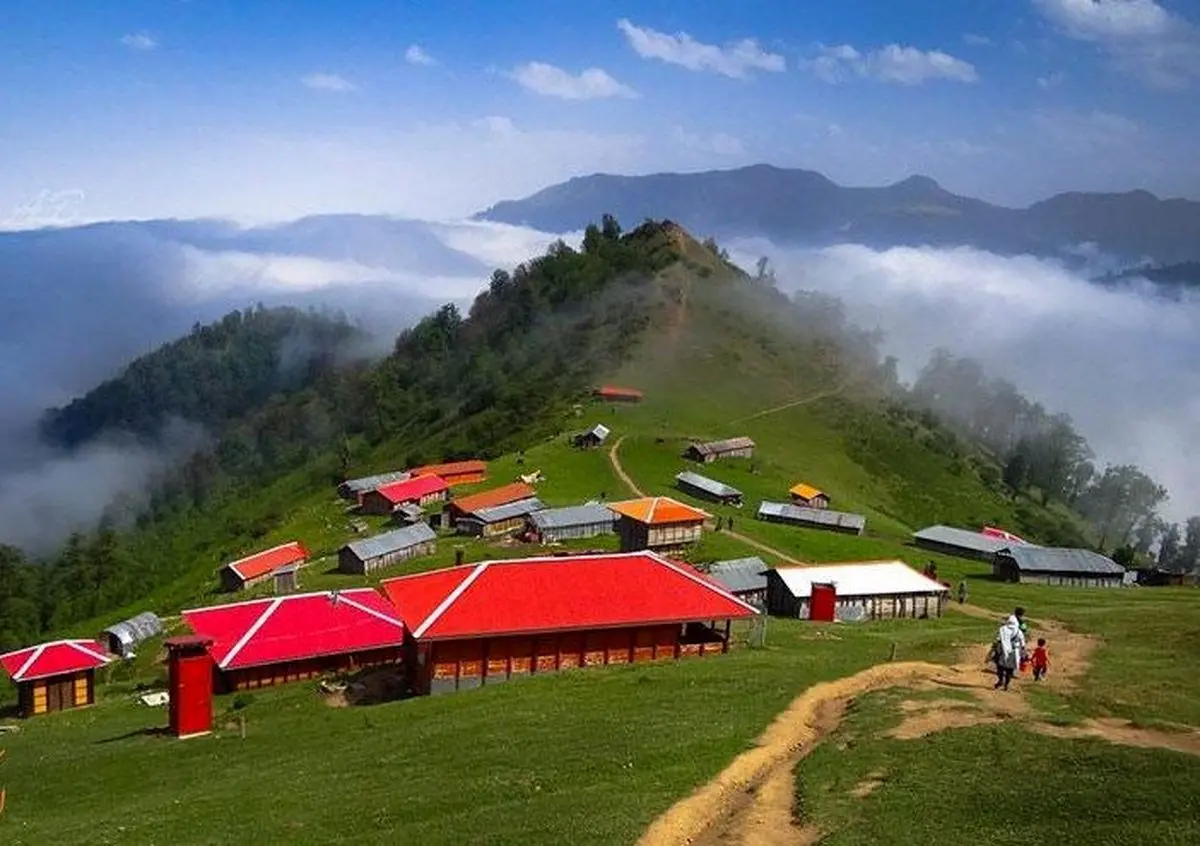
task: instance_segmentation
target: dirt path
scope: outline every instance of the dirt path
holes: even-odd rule
[[[1019,678],[1010,692],[994,690],[994,676],[985,665],[986,643],[966,649],[953,666],[916,662],[880,664],[840,680],[818,684],[800,694],[771,724],[752,749],[739,756],[714,779],[655,820],[638,842],[643,846],[738,844],[772,846],[818,843],[821,831],[795,818],[794,768],[813,748],[839,726],[848,703],[861,694],[893,687],[947,692],[945,699],[907,699],[901,703],[902,721],[887,734],[905,741],[954,728],[1018,721],[1032,731],[1063,738],[1096,738],[1119,744],[1200,754],[1200,731],[1165,732],[1134,727],[1121,720],[1091,720],[1076,726],[1055,726],[1041,721],[1023,693],[1034,684],[1027,676]],[[1051,673],[1042,684],[1052,691],[1070,692],[1087,669],[1098,639],[1074,633],[1058,622],[1043,619],[1031,628],[1031,637],[1045,636],[1051,645]],[[953,608],[965,614],[999,620],[1004,615],[974,606],[953,604]],[[885,776],[877,773],[870,785],[860,785],[863,796],[882,785]],[[948,692],[969,693],[970,699],[952,698]]]
[[[822,399],[838,395],[844,389],[840,386],[835,388],[821,392],[771,408],[763,410],[747,416],[730,421],[730,425],[747,422],[759,418],[818,401]]]
[[[637,497],[644,497],[648,495],[640,489],[629,474],[624,470],[619,457],[619,449],[625,437],[621,436],[613,444],[608,453],[608,457],[614,472],[624,485]],[[725,530],[724,534],[758,550],[765,552],[791,564],[801,565],[802,562],[770,546],[730,530]]]

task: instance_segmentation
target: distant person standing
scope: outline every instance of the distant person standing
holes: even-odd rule
[[[968,587],[965,579],[960,581],[958,588],[958,601],[960,605],[965,604],[968,596]]]
[[[1021,629],[1025,611],[1022,607],[1018,607],[1001,625],[996,638],[996,655],[997,679],[995,689],[1008,690],[1012,680],[1021,663],[1026,644],[1024,634]]]
[[[1045,677],[1049,664],[1047,643],[1045,638],[1038,638],[1036,648],[1032,651],[1031,662],[1034,680],[1039,681]]]

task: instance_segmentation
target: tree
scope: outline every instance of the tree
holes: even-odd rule
[[[1015,447],[1004,466],[1003,475],[1003,481],[1013,493],[1018,493],[1022,491],[1028,486],[1030,465],[1029,457],[1030,449],[1026,441],[1020,441]]]
[[[1141,556],[1148,556],[1156,540],[1160,538],[1166,527],[1165,523],[1157,514],[1151,514],[1140,521],[1134,531],[1133,549]]]
[[[1200,516],[1193,516],[1186,521],[1183,545],[1173,568],[1173,572],[1189,573],[1195,570],[1200,563]]]
[[[1080,498],[1080,509],[1099,535],[1098,547],[1103,551],[1110,542],[1115,546],[1125,545],[1138,522],[1151,518],[1158,506],[1167,498],[1167,491],[1134,465],[1110,465]],[[1200,533],[1200,523],[1196,529]]]
[[[1178,558],[1181,535],[1180,526],[1176,523],[1171,523],[1164,529],[1158,552],[1157,563],[1159,568],[1166,571],[1173,571]]]

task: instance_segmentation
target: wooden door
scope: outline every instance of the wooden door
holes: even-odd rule
[[[47,710],[51,712],[67,709],[73,707],[73,682],[72,678],[48,680],[47,685]]]

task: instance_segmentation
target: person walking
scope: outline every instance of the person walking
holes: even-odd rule
[[[1045,638],[1039,638],[1036,647],[1032,652],[1031,663],[1033,674],[1033,680],[1038,681],[1044,678],[1048,669],[1049,663],[1047,643]]]
[[[965,604],[968,594],[968,587],[965,579],[960,581],[958,588],[958,601],[960,605]]]
[[[1021,663],[1026,644],[1024,634],[1021,628],[1025,611],[1022,607],[1018,607],[1001,625],[996,638],[996,655],[997,681],[993,689],[1008,690],[1014,675]]]

